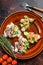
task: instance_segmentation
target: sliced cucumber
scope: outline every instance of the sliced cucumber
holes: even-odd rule
[[[25,28],[23,26],[21,30],[23,33],[25,30]]]
[[[18,31],[18,28],[15,24],[14,29],[14,31]]]
[[[27,50],[27,47],[23,48],[26,50]]]
[[[22,24],[20,24],[21,28],[25,26]]]
[[[25,53],[26,51],[24,48],[22,52]]]
[[[30,42],[27,46],[28,50],[30,47]]]
[[[34,22],[34,18],[29,18],[30,23],[31,22]]]
[[[23,17],[26,19],[30,18],[26,15]]]
[[[30,35],[29,34],[28,32],[24,32],[24,34],[26,37]]]
[[[20,22],[23,23],[26,21],[23,19],[21,19]]]

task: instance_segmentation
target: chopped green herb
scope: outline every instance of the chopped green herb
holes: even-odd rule
[[[11,46],[12,46],[10,42],[2,35],[0,35],[0,42],[1,46],[5,47],[6,50],[7,48],[7,50],[11,55],[12,56],[14,57],[14,53]]]
[[[27,45],[28,45],[28,41],[25,41],[24,44]]]
[[[36,38],[32,37],[32,40],[35,41],[35,39]]]

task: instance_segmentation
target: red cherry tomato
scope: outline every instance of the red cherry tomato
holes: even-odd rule
[[[17,63],[16,59],[15,61],[14,59],[12,62],[12,65],[16,65]]]
[[[7,60],[8,63],[11,63],[12,62],[12,58],[10,56]]]
[[[13,65],[11,64],[6,64],[9,65]]]
[[[4,54],[2,58],[4,59],[2,60],[7,60],[8,56],[6,53],[5,56]]]
[[[3,61],[2,57],[1,59],[0,57],[0,63],[4,62]]]
[[[1,64],[3,65],[7,65],[7,61],[5,61]]]

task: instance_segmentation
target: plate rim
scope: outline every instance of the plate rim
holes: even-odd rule
[[[22,11],[28,12],[30,11],[22,10],[21,11],[17,11],[13,13],[10,14],[6,17],[5,18],[3,21],[3,22],[0,27],[2,28],[2,26],[4,23],[10,16],[19,12],[24,12]],[[40,52],[39,52],[35,55],[29,58],[28,59],[32,58],[36,56],[42,51],[42,47],[40,51]],[[42,21],[41,18],[40,20]],[[25,59],[24,58],[24,60],[25,60]]]

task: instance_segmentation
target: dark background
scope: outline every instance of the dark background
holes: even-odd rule
[[[21,10],[24,10],[22,7],[21,8],[19,4],[23,2],[26,2],[30,5],[39,7],[43,8],[43,0],[0,0],[0,26],[1,24],[5,18],[6,17],[11,13]],[[31,59],[27,60],[18,60],[18,65],[43,65],[43,50],[39,55]],[[0,57],[3,55],[3,51],[1,47],[0,48]],[[41,13],[37,12],[42,15],[43,18],[43,13]]]

